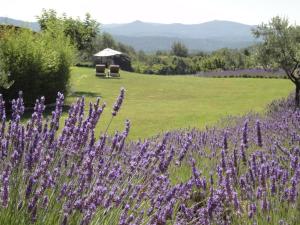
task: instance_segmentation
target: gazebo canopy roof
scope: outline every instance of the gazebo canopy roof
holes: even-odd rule
[[[109,48],[105,48],[105,49],[95,54],[94,55],[94,56],[99,57],[107,57],[117,55],[119,55],[123,53]]]

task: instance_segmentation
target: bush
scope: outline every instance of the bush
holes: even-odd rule
[[[117,55],[113,57],[113,60],[115,64],[119,65],[122,70],[129,71],[133,71],[131,63],[131,60],[129,56],[125,54],[121,54],[123,55]]]
[[[192,59],[190,58],[186,58],[174,56],[168,56],[170,57],[162,56],[156,56],[151,59],[151,63],[147,64],[136,62],[133,63],[133,67],[135,72],[143,73],[148,74],[168,75],[183,74],[195,74],[197,70],[196,66]]]
[[[80,62],[76,63],[76,66],[79,67],[85,67],[94,68],[95,64],[94,66],[94,63],[90,62]]]
[[[24,99],[25,104],[30,105],[34,103],[35,99],[41,96],[45,96],[48,102],[54,102],[56,93],[59,91],[66,94],[70,73],[70,67],[72,64],[74,56],[74,48],[70,43],[69,39],[65,37],[62,31],[58,28],[54,28],[40,33],[34,33],[31,31],[24,29],[19,30],[11,29],[6,30],[0,41],[0,60],[5,73],[10,74],[9,79],[10,81],[14,81],[13,85],[7,90],[1,88],[1,91],[5,97],[5,98],[10,100],[16,97],[17,93],[22,90],[25,94]]]

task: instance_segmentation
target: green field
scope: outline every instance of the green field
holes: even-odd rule
[[[150,137],[164,131],[180,128],[193,127],[197,127],[201,128],[216,122],[221,118],[228,115],[240,115],[250,111],[262,112],[267,104],[274,99],[285,97],[293,90],[293,85],[289,80],[277,79],[213,78],[204,78],[189,76],[167,76],[145,75],[121,71],[121,79],[104,79],[95,76],[94,69],[74,67],[72,68],[71,83],[71,92],[65,101],[69,104],[75,101],[77,97],[84,95],[86,98],[86,102],[94,101],[98,95],[107,103],[107,107],[97,129],[98,133],[105,130],[111,115],[111,108],[122,86],[126,89],[126,95],[124,103],[119,115],[115,118],[110,127],[109,132],[112,133],[116,130],[123,130],[125,119],[129,119],[132,125],[129,137],[131,139]]]

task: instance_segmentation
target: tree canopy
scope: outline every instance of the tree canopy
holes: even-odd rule
[[[64,14],[60,17],[55,10],[51,9],[47,10],[43,9],[42,14],[36,18],[38,21],[42,30],[48,30],[51,24],[55,24],[63,29],[66,36],[70,38],[71,41],[76,47],[84,57],[88,57],[93,54],[94,48],[94,44],[98,34],[100,33],[100,25],[97,21],[93,19],[89,13],[86,14],[84,19],[77,18],[75,19]]]
[[[252,31],[257,38],[261,38],[263,42],[259,45],[258,50],[258,58],[261,63],[264,67],[278,68],[282,68],[285,72],[291,81],[295,84],[296,88],[295,95],[295,102],[297,107],[299,107],[300,78],[300,27],[296,25],[291,25],[287,18],[281,18],[277,16],[271,19],[271,21],[267,24],[262,24]]]
[[[176,56],[183,57],[187,57],[188,55],[188,50],[187,48],[183,43],[179,42],[174,42],[171,47],[171,54],[175,55]]]

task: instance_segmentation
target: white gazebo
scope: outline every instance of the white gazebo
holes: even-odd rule
[[[106,48],[101,51],[93,55],[96,62],[97,61],[103,63],[108,63],[112,64],[113,58],[113,56],[117,55],[121,55],[123,53],[118,51],[117,51],[110,48]]]

